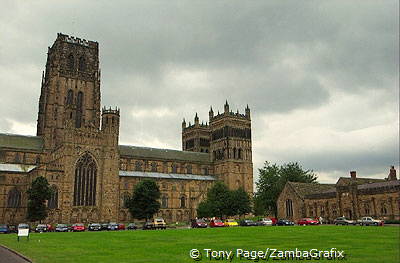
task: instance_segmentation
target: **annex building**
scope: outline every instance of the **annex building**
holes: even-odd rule
[[[336,184],[327,184],[288,182],[277,199],[278,215],[279,218],[287,218],[296,221],[305,217],[322,217],[327,222],[332,222],[336,217],[344,216],[350,219],[358,219],[365,216],[371,216],[378,219],[393,220],[400,220],[400,180],[397,179],[396,171],[392,165],[387,178],[378,179],[357,177],[356,171],[350,171],[350,177],[340,177]]]
[[[228,103],[224,103],[224,112],[216,114],[210,108],[208,124],[200,123],[197,113],[193,124],[182,122],[182,151],[132,146],[119,144],[120,110],[101,107],[101,98],[99,60],[99,43],[73,37],[59,33],[53,45],[48,48],[46,67],[42,77],[38,114],[36,136],[26,136],[11,134],[0,134],[0,222],[14,224],[26,221],[27,191],[32,181],[39,176],[46,177],[55,193],[48,202],[49,214],[47,223],[104,222],[114,221],[121,222],[130,220],[130,214],[124,206],[124,201],[132,192],[135,185],[144,178],[153,178],[159,186],[162,194],[160,202],[162,207],[158,215],[164,217],[167,222],[186,221],[196,216],[196,208],[205,195],[210,186],[217,180],[225,182],[230,189],[242,188],[250,194],[253,194],[253,176],[250,109],[246,107],[244,114],[230,111]]]

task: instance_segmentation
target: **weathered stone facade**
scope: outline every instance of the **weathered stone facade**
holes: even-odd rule
[[[283,218],[288,218],[296,221],[301,218],[306,217],[322,217],[327,222],[331,222],[336,218],[340,216],[345,216],[350,219],[358,219],[364,216],[370,216],[381,219],[400,220],[400,182],[397,178],[395,168],[391,167],[388,177],[384,179],[357,178],[355,171],[352,171],[350,178],[341,177],[335,185],[299,183],[288,182],[279,197],[277,202],[278,210],[278,217]]]
[[[210,186],[217,180],[223,180],[232,190],[242,186],[248,193],[252,194],[253,188],[250,109],[247,107],[244,114],[230,112],[227,102],[224,113],[214,116],[211,109],[209,124],[200,125],[196,115],[195,125],[182,126],[182,151],[119,145],[120,109],[101,109],[99,57],[99,43],[59,34],[55,43],[49,48],[45,71],[42,78],[37,127],[37,136],[26,136],[7,134],[0,134],[0,223],[17,223],[25,221],[27,202],[26,191],[36,176],[45,176],[56,193],[48,203],[50,213],[47,222],[52,223],[127,221],[132,220],[123,202],[132,192],[135,185],[144,178],[153,178],[158,184],[162,193],[161,202],[162,208],[159,214],[169,221],[186,221],[196,216],[197,205],[204,197]]]

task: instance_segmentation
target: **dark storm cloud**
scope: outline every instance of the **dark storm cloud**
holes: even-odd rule
[[[5,1],[0,12],[0,84],[1,88],[0,107],[0,130],[5,131],[19,131],[20,126],[35,127],[41,72],[44,68],[47,50],[60,32],[99,42],[102,73],[102,105],[120,106],[122,113],[121,142],[160,147],[164,146],[180,148],[180,123],[183,117],[193,122],[194,113],[198,112],[202,120],[207,121],[209,105],[213,106],[216,113],[228,98],[232,109],[242,111],[247,103],[251,107],[257,142],[286,140],[281,131],[265,139],[269,127],[261,120],[270,114],[281,114],[283,124],[298,117],[292,112],[303,110],[312,113],[331,107],[332,100],[356,94],[360,98],[369,97],[370,108],[366,107],[363,115],[350,112],[331,119],[331,123],[356,122],[360,126],[379,125],[390,120],[381,120],[380,116],[399,112],[393,105],[398,105],[398,1],[357,1],[127,1],[65,2],[43,1]],[[291,160],[299,159],[323,171],[345,169],[349,161],[363,165],[370,159],[371,168],[385,166],[384,160],[397,155],[391,149],[385,149],[378,155],[352,151],[340,154],[346,150],[344,144],[341,150],[335,149],[335,158],[331,158],[329,148],[326,153],[310,154],[307,159],[291,154],[279,157]],[[254,144],[255,158],[258,162],[280,154],[274,149]],[[339,129],[325,122],[323,114],[315,123],[303,123],[299,125],[316,125],[323,129]]]

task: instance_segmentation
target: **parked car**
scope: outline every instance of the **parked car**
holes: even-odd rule
[[[225,227],[224,223],[220,220],[218,219],[214,219],[216,220],[211,220],[209,226],[212,227]]]
[[[119,224],[115,223],[112,222],[108,224],[108,230],[111,231],[116,231],[120,229],[118,229],[118,225]]]
[[[80,223],[75,223],[77,224],[73,224],[72,227],[72,231],[75,232],[81,232],[85,231],[85,227],[84,224]]]
[[[68,226],[65,224],[57,224],[55,228],[55,232],[68,232],[69,230]]]
[[[259,219],[257,222],[257,225],[264,226],[271,226],[273,225],[273,221],[269,218],[261,218],[263,219]]]
[[[54,232],[55,230],[54,226],[50,224],[47,224],[47,232]]]
[[[125,230],[125,224],[121,223],[119,224],[118,225],[118,230]]]
[[[40,233],[44,232],[48,232],[48,226],[45,224],[38,224],[35,229],[35,232],[40,232]]]
[[[101,226],[101,230],[108,230],[109,223],[102,223]]]
[[[277,225],[280,226],[293,226],[294,224],[294,222],[286,219],[280,219],[277,221]]]
[[[92,223],[88,225],[88,231],[101,231],[101,225],[98,223]]]
[[[136,230],[137,228],[136,224],[134,223],[129,223],[127,227],[128,230]]]
[[[0,227],[0,233],[2,233],[6,234],[10,233],[10,230],[8,225],[6,224],[1,224]]]
[[[240,226],[257,226],[257,223],[250,219],[245,219],[240,222]]]
[[[191,227],[194,228],[207,228],[207,223],[202,219],[193,219],[191,222]]]
[[[8,225],[9,231],[11,233],[17,233],[18,231],[17,230],[17,226],[15,225]]]
[[[143,230],[149,230],[153,229],[153,223],[150,221],[146,222],[143,224]]]
[[[238,226],[239,224],[233,219],[226,219],[224,223],[225,226],[229,227]]]
[[[311,218],[303,218],[298,221],[298,225],[318,225],[319,223],[319,221]]]
[[[357,221],[361,226],[367,226],[371,225],[378,226],[382,226],[384,225],[384,221],[380,220],[374,219],[371,217],[365,217],[361,218],[361,219]]]
[[[153,221],[153,225],[155,229],[166,229],[166,224],[163,218],[155,218]]]
[[[357,222],[353,220],[348,219],[345,217],[340,217],[336,218],[333,222],[335,225],[355,225]]]

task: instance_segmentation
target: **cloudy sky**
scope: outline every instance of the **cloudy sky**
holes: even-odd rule
[[[280,164],[298,160],[306,169],[313,169],[319,176],[321,182],[335,182],[339,176],[348,176],[349,170],[357,170],[359,176],[386,176],[390,165],[399,165],[399,1],[281,1],[106,1],[48,1],[2,1],[0,12],[0,132],[35,135],[41,76],[45,64],[47,47],[51,45],[59,32],[99,42],[102,74],[102,105],[120,106],[122,112],[121,143],[143,146],[181,149],[181,122],[183,117],[192,120],[197,111],[201,120],[208,121],[208,108],[222,111],[226,98],[234,110],[244,111],[246,104],[250,105],[252,116],[254,173],[267,161]]]

